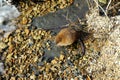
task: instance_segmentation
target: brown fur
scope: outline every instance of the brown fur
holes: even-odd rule
[[[59,46],[65,46],[70,45],[76,41],[77,39],[77,31],[73,30],[75,29],[69,28],[65,28],[61,30],[57,35],[55,39],[55,41],[58,47]]]

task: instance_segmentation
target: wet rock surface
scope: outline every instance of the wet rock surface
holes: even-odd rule
[[[57,12],[49,13],[46,15],[34,18],[32,22],[32,25],[38,27],[38,28],[47,29],[51,29],[52,31],[52,28],[57,28],[64,27],[64,26],[73,22],[78,21],[79,17],[80,19],[85,17],[85,15],[88,10],[87,2],[83,0],[75,0],[73,3],[73,5],[72,3],[69,7],[62,9],[55,11]],[[54,30],[55,31],[58,29]]]

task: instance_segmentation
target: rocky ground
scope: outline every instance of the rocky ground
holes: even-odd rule
[[[0,78],[2,80],[2,79],[9,80],[9,79],[14,80],[18,79],[19,80],[27,80],[31,79],[36,80],[93,80],[119,80],[120,78],[120,67],[119,69],[120,63],[120,35],[120,17],[119,15],[115,17],[108,18],[100,16],[99,16],[98,12],[96,8],[92,9],[91,12],[86,15],[87,22],[87,24],[85,31],[89,32],[87,33],[92,33],[92,36],[85,38],[84,41],[86,48],[86,53],[83,57],[80,53],[81,53],[81,47],[79,43],[80,42],[75,43],[72,45],[65,47],[56,47],[54,40],[56,33],[49,30],[39,29],[31,25],[32,19],[37,16],[42,16],[46,14],[46,15],[50,12],[54,12],[59,9],[62,9],[66,7],[71,5],[73,2],[73,0],[45,0],[47,1],[38,4],[31,2],[20,2],[18,8],[21,13],[20,17],[16,19],[16,26],[18,26],[18,28],[14,31],[7,37],[2,39],[2,41],[0,41],[0,73],[1,77]]]

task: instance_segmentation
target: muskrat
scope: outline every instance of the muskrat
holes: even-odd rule
[[[82,52],[82,54],[85,54],[85,46],[82,39],[84,34],[87,34],[84,32],[75,30],[74,28],[68,27],[69,28],[64,28],[60,30],[60,32],[56,35],[55,40],[56,45],[59,46],[67,46],[73,44],[74,42],[79,41],[81,46]]]

